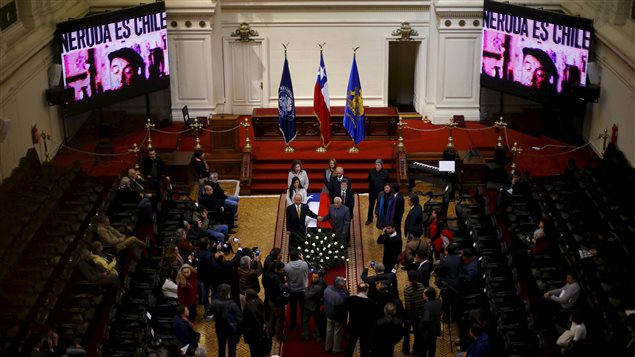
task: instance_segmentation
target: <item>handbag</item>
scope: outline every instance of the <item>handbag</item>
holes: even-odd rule
[[[412,257],[414,257],[416,253],[419,249],[421,245],[421,240],[420,238],[419,243],[415,249],[414,250],[410,249],[407,247],[399,254],[398,259],[399,264],[403,266],[407,265],[413,262]],[[410,253],[409,250],[413,250]]]

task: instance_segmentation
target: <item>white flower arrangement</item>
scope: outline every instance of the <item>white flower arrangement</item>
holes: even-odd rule
[[[347,261],[346,256],[346,249],[336,238],[336,234],[329,230],[319,228],[315,231],[306,234],[306,240],[299,248],[303,255],[304,260],[308,262],[311,265],[318,266],[322,269],[327,269],[330,267],[339,265]]]

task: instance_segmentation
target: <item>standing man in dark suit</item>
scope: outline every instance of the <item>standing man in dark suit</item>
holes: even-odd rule
[[[423,308],[423,313],[419,325],[420,340],[422,341],[421,352],[422,352],[421,357],[434,357],[436,353],[436,349],[437,337],[441,335],[441,326],[442,304],[440,300],[436,299],[436,290],[432,287],[427,287],[424,291],[423,295],[426,302]]]
[[[397,316],[397,308],[395,304],[391,302],[387,302],[383,308],[384,316],[376,321],[373,327],[372,340],[372,356],[393,357],[395,346],[402,338],[403,320]]]
[[[377,301],[378,292],[376,284],[377,281],[383,280],[393,293],[398,294],[398,283],[396,274],[392,271],[386,272],[383,263],[375,263],[371,262],[364,268],[360,277],[362,281],[363,281],[369,285],[369,297],[375,301]],[[371,268],[375,270],[375,276],[369,276],[369,269]]]
[[[321,218],[322,221],[331,220],[331,224],[335,233],[337,238],[341,244],[349,245],[350,219],[350,214],[348,208],[342,204],[342,198],[335,196],[334,203],[330,205],[328,214]]]
[[[296,194],[294,197],[294,204],[288,206],[286,212],[286,228],[289,233],[289,248],[294,247],[298,247],[300,240],[306,236],[306,217],[308,216],[315,219],[320,219],[315,213],[311,211],[308,205],[302,202],[302,195]]]
[[[409,198],[411,208],[408,214],[404,225],[404,229],[407,239],[409,240],[412,238],[420,238],[423,234],[423,213],[422,208],[419,203],[419,197],[413,193]]]
[[[371,337],[372,327],[375,321],[375,316],[369,312],[375,309],[375,302],[368,298],[369,285],[365,283],[360,283],[357,287],[357,295],[349,296],[344,303],[349,314],[348,335],[349,336],[345,353],[346,357],[353,357],[358,339],[360,343],[360,357],[369,357],[369,348],[371,341]]]
[[[375,210],[375,205],[379,192],[383,190],[384,185],[390,181],[390,176],[387,170],[383,168],[383,159],[375,159],[375,168],[370,170],[368,176],[369,207],[368,209],[367,218],[365,225],[370,225],[373,221],[373,217]]]
[[[415,257],[414,266],[416,269],[416,274],[417,282],[421,283],[424,287],[428,287],[429,285],[430,276],[432,271],[432,262],[429,260],[428,253],[424,251],[417,251]]]
[[[335,197],[340,197],[344,206],[348,207],[349,212],[351,221],[353,218],[353,214],[355,203],[354,192],[350,189],[349,184],[349,179],[342,179],[338,192]]]
[[[405,210],[405,202],[403,194],[400,191],[400,187],[398,183],[394,183],[392,187],[393,191],[393,204],[392,209],[395,213],[391,212],[389,216],[393,217],[393,221],[395,225],[395,228],[398,234],[403,237],[402,232],[402,221]]]
[[[150,184],[156,196],[156,197],[160,197],[160,188],[161,180],[165,179],[166,181],[170,181],[164,162],[156,153],[155,149],[149,149],[148,154],[142,161],[140,166],[143,174]]]
[[[344,171],[342,167],[338,166],[335,170],[335,175],[332,175],[330,181],[330,188],[329,193],[332,202],[334,198],[340,191],[341,187],[341,183],[344,179],[348,180],[348,188],[352,190],[352,184],[350,180],[347,176],[344,176]]]

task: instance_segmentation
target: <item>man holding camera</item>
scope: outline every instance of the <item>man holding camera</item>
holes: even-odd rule
[[[285,264],[281,261],[275,261],[273,265],[273,269],[267,277],[266,283],[268,288],[266,288],[269,294],[270,299],[269,300],[270,312],[268,328],[268,335],[274,337],[279,341],[284,341],[285,337],[283,333],[285,317],[285,306],[289,299],[289,288],[284,271]]]
[[[290,293],[289,299],[290,307],[290,317],[291,323],[290,328],[294,331],[297,327],[297,316],[298,304],[300,311],[300,321],[303,321],[304,303],[304,297],[308,279],[309,267],[307,263],[302,259],[302,255],[296,247],[290,250],[290,261],[284,268],[288,281]]]
[[[327,285],[323,277],[327,273],[324,271],[320,271],[312,270],[311,275],[310,284],[304,295],[304,307],[302,319],[303,329],[302,336],[304,340],[310,340],[310,334],[309,321],[310,317],[314,317],[315,329],[314,336],[317,341],[321,341],[325,330],[324,318],[320,310],[324,296],[324,292],[327,287]]]

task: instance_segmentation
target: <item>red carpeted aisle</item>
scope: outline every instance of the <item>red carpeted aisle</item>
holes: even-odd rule
[[[351,245],[348,251],[348,261],[344,264],[329,269],[325,279],[328,285],[332,284],[336,276],[343,276],[347,279],[349,291],[353,291],[361,272],[363,259],[363,253],[359,205],[360,206],[359,196],[356,195],[356,210],[352,224],[351,235]],[[290,315],[287,308],[285,327],[285,335],[289,338],[281,344],[274,341],[273,354],[279,354],[284,357],[304,356],[309,357],[318,357],[327,356],[332,354],[324,352],[324,341],[318,342],[313,339],[306,341],[302,338],[302,330],[299,312],[298,315],[298,327],[295,331],[290,329]],[[286,207],[286,200],[284,196],[281,196],[278,207],[278,215],[276,225],[276,232],[274,240],[274,246],[282,248],[283,254],[283,261],[288,261],[288,246],[286,240],[285,224],[286,215],[285,211]],[[328,194],[324,193],[320,197],[320,205],[318,211],[318,215],[325,215],[328,211],[329,203],[330,205]],[[318,222],[318,226],[328,229],[331,225],[327,222]],[[311,321],[311,337],[315,327]],[[346,343],[344,339],[342,346],[345,347]]]

